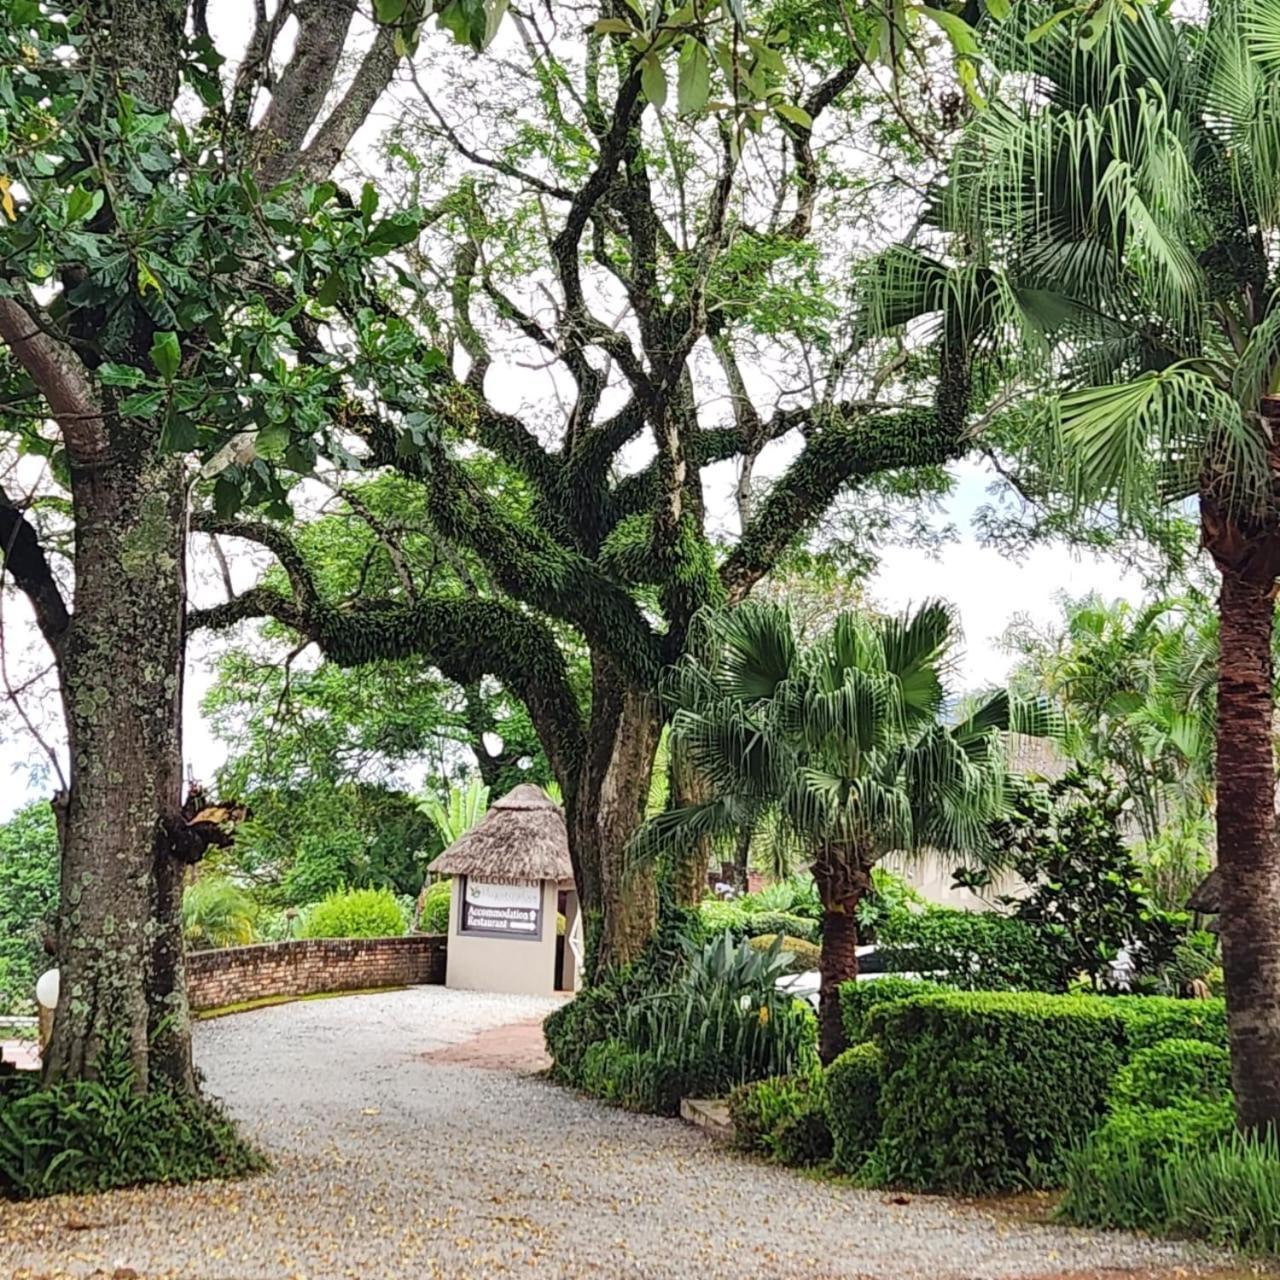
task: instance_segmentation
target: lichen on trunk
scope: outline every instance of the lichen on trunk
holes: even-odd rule
[[[61,673],[72,771],[63,830],[58,946],[62,990],[44,1070],[47,1083],[95,1075],[95,1062],[107,1046],[127,1054],[138,1090],[146,1090],[156,1075],[188,1091],[194,1087],[184,983],[180,910],[182,877],[171,840],[180,822],[182,669],[185,606],[185,475],[181,460],[121,449],[108,463],[73,471],[72,495],[76,519],[76,608],[63,648]]]

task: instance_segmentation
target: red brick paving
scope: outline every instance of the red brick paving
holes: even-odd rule
[[[552,1061],[545,1051],[541,1018],[485,1030],[470,1039],[423,1055],[427,1062],[528,1074],[532,1074],[548,1069]]]

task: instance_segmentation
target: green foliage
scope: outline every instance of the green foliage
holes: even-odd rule
[[[1233,1107],[1229,1099],[1212,1102],[1187,1102],[1172,1108],[1123,1109],[1114,1113],[1066,1163],[1066,1193],[1061,1206],[1062,1213],[1073,1221],[1108,1227],[1163,1229],[1192,1227],[1192,1219],[1183,1220],[1179,1209],[1180,1191],[1187,1164],[1201,1165],[1231,1137],[1235,1128]],[[1254,1148],[1254,1155],[1264,1155],[1255,1168],[1267,1168],[1273,1178],[1277,1169],[1274,1148]],[[1212,1220],[1200,1223],[1200,1235],[1212,1230]],[[1245,1147],[1234,1148],[1251,1164]],[[1246,1199],[1238,1206],[1247,1213],[1250,1202]],[[1201,1193],[1208,1189],[1202,1181]]]
[[[720,899],[706,898],[698,905],[698,914],[703,930],[708,936],[723,932],[729,932],[737,938],[746,935],[749,913],[739,899],[725,901]]]
[[[208,949],[248,945],[254,941],[257,908],[252,898],[239,886],[225,876],[204,874],[184,890],[182,904],[183,933],[187,945],[194,949]]]
[[[779,934],[812,943],[816,941],[819,932],[817,922],[809,918],[782,911],[761,911],[745,917],[742,929],[743,935],[750,938]]]
[[[421,887],[425,866],[441,847],[435,828],[410,795],[371,784],[306,782],[293,789],[253,791],[247,796],[251,817],[237,828],[234,846],[210,856],[210,864],[252,887],[256,900],[269,905],[304,906],[341,887],[386,887],[403,894],[415,894]]]
[[[802,938],[773,934],[763,934],[749,937],[748,945],[754,950],[761,953],[770,953],[777,944],[780,948],[779,954],[786,960],[785,973],[796,974],[817,971],[820,962],[821,950],[818,945]]]
[[[1200,1040],[1166,1039],[1139,1051],[1115,1075],[1108,1098],[1113,1114],[1123,1110],[1175,1108],[1188,1104],[1230,1101],[1230,1059],[1226,1048]]]
[[[241,1176],[266,1168],[265,1158],[239,1138],[231,1122],[218,1106],[208,1100],[183,1096],[162,1087],[136,1094],[128,1070],[109,1065],[99,1080],[39,1088],[34,1077],[0,1084],[0,1197],[24,1199],[71,1193],[97,1192],[144,1183],[180,1183]]]
[[[1063,967],[1052,940],[1029,922],[991,912],[972,912],[932,906],[919,914],[896,914],[881,925],[878,951],[891,971],[920,973],[953,986],[973,990],[1059,990],[1064,982]]]
[[[0,827],[0,1013],[28,1012],[33,1005],[35,980],[50,965],[42,945],[42,937],[55,924],[58,899],[59,873],[58,840],[54,812],[48,803],[36,803],[25,808]]]
[[[484,816],[489,804],[490,789],[479,780],[473,778],[464,786],[450,786],[444,805],[436,796],[429,796],[422,801],[423,812],[429,817],[439,833],[443,846],[447,848],[478,823]]]
[[[1177,923],[1150,902],[1141,879],[1141,872],[1121,831],[1128,802],[1119,790],[1100,772],[1078,765],[1048,784],[1025,783],[1011,789],[1008,813],[995,824],[996,851],[992,862],[1011,867],[1030,889],[1026,895],[1002,900],[1018,918],[1034,925],[1060,960],[1060,972],[1053,985],[1060,989],[1082,972],[1096,990],[1109,987],[1111,966],[1123,946],[1132,948],[1141,971],[1154,972],[1171,960],[1178,935]]]
[[[660,933],[644,959],[583,992],[543,1023],[555,1078],[612,1100],[674,1115],[681,1096],[718,1096],[745,1081],[812,1067],[815,1034],[813,1016],[802,1004],[778,991],[775,982],[786,966],[777,949],[761,955],[724,932],[700,945],[687,940],[684,920]],[[609,1084],[603,1076],[615,1072]]]
[[[850,1045],[856,1045],[866,1040],[868,1015],[874,1007],[890,1001],[940,993],[949,989],[946,985],[923,979],[889,976],[846,982],[840,986],[839,992],[845,1037]]]
[[[1068,1151],[1082,1144],[1102,1117],[1112,1078],[1137,1050],[1174,1036],[1225,1045],[1225,1009],[1219,1001],[1182,1001],[1156,997],[1053,996],[1044,994],[960,992],[882,1004],[869,1017],[870,1034],[884,1053],[885,1081],[880,1110],[882,1129],[875,1160],[889,1182],[919,1189],[977,1194],[1015,1188],[1059,1185]]]
[[[889,923],[927,906],[924,897],[900,876],[879,865],[872,869],[872,890],[859,904],[857,915],[860,939],[866,943],[878,942],[881,930]]]
[[[299,935],[305,938],[369,938],[402,936],[406,930],[406,921],[401,905],[389,890],[355,889],[336,891],[314,905],[305,915]]]
[[[452,878],[447,878],[429,885],[424,889],[419,901],[419,912],[418,927],[421,932],[440,934],[447,933],[453,886]]]
[[[767,1078],[740,1086],[729,1095],[728,1104],[734,1127],[734,1143],[741,1150],[770,1156],[787,1166],[802,1167],[822,1163],[831,1157],[832,1140],[826,1117],[824,1079],[820,1073]]]
[[[825,1069],[825,1083],[827,1117],[833,1140],[834,1167],[848,1173],[857,1173],[878,1142],[880,1131],[879,1109],[884,1067],[883,1054],[877,1044],[867,1041],[848,1048]]]
[[[1274,1135],[1243,1135],[1232,1131],[1230,1107],[1224,1104],[1199,1104],[1167,1112],[1147,1112],[1101,1137],[1072,1160],[1061,1213],[1080,1224],[1135,1228],[1197,1238],[1251,1253],[1273,1255],[1280,1251],[1280,1144]]]

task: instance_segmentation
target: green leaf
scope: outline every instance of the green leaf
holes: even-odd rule
[[[986,0],[985,6],[990,16],[997,22],[1004,21],[1009,15],[1011,10],[1009,0]]]
[[[122,399],[118,407],[120,413],[126,416],[141,418],[150,418],[159,408],[165,398],[165,392],[157,389],[139,393]]]
[[[797,105],[786,103],[776,103],[774,107],[775,113],[780,117],[804,129],[811,130],[813,125],[812,117],[802,108]]]
[[[325,280],[316,294],[316,303],[327,307],[335,304],[341,292],[342,280],[338,272],[333,272]]]
[[[402,18],[407,6],[407,0],[374,0],[374,10],[377,20],[381,23],[388,24],[396,22]]]
[[[161,331],[156,334],[149,352],[149,356],[162,379],[167,383],[171,383],[176,376],[181,363],[181,351],[176,333],[169,331]]]
[[[257,454],[263,458],[272,459],[282,457],[290,442],[290,432],[288,426],[282,423],[273,423],[262,428],[257,432],[255,446]]]
[[[234,516],[239,509],[242,501],[241,485],[224,474],[219,476],[215,482],[212,496],[215,511],[220,518],[226,519]]]
[[[146,380],[146,375],[142,369],[132,366],[111,362],[105,362],[97,368],[97,375],[102,384],[106,386],[129,387],[140,387]]]
[[[385,251],[409,243],[417,238],[421,230],[421,224],[418,218],[408,213],[398,213],[381,220],[370,229],[367,240],[369,247]]]
[[[371,223],[372,217],[377,208],[379,200],[378,192],[372,183],[366,182],[363,186],[360,201],[360,211],[363,223],[367,229]]]
[[[650,52],[641,61],[641,86],[646,99],[656,107],[661,107],[665,104],[667,96],[667,81],[661,62],[657,54]]]
[[[101,207],[104,201],[104,193],[100,188],[90,191],[77,186],[68,194],[66,215],[68,223],[72,223],[91,218]]]
[[[173,412],[167,416],[161,433],[160,446],[162,450],[172,453],[185,453],[195,448],[198,442],[198,433],[195,423],[185,414]]]
[[[1040,41],[1062,22],[1073,14],[1073,9],[1067,8],[1056,12],[1049,18],[1029,31],[1026,38],[1028,44],[1034,44]]]
[[[678,62],[677,101],[679,114],[697,113],[704,110],[710,98],[710,60],[705,44],[692,37],[687,37],[682,44]]]
[[[630,23],[623,19],[617,18],[607,18],[596,21],[591,28],[596,34],[617,34],[630,36],[636,33],[636,28]]]

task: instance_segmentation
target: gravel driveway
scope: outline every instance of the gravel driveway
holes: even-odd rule
[[[490,1028],[536,1017],[553,1002],[423,987],[399,992],[288,1004],[198,1025],[196,1051],[211,1090],[222,1096],[273,1157],[274,1172],[247,1182],[131,1191],[18,1206],[0,1204],[0,1276],[198,1277],[203,1280],[453,1277],[693,1278],[856,1277],[896,1280],[1056,1276],[1149,1267],[1171,1277],[1216,1257],[1181,1245],[1031,1225],[941,1200],[914,1196],[903,1205],[880,1193],[846,1189],[729,1154],[681,1122],[634,1116],[601,1106],[529,1075],[423,1060],[425,1055]]]

